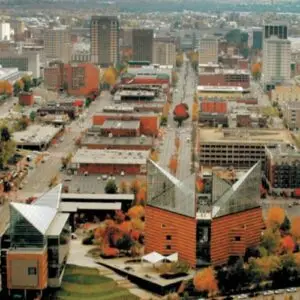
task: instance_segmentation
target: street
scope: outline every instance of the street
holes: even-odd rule
[[[180,146],[179,150],[177,172],[176,177],[182,180],[186,178],[191,174],[190,170],[191,164],[191,148],[192,144],[191,140],[192,124],[192,110],[194,93],[197,83],[197,77],[185,55],[184,57],[184,62],[178,74],[178,81],[173,93],[173,100],[168,119],[167,129],[163,138],[163,142],[161,143],[159,164],[164,168],[169,171],[168,165],[171,157],[175,152],[175,138],[177,135],[180,139]],[[177,104],[181,103],[182,102],[187,104],[189,108],[189,119],[183,122],[182,126],[179,129],[177,123],[173,119],[173,110]]]

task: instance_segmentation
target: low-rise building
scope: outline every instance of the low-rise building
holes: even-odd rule
[[[10,294],[24,292],[24,298],[34,298],[38,295],[42,296],[43,291],[49,287],[56,288],[60,287],[66,264],[69,250],[70,232],[70,227],[68,222],[69,214],[60,213],[60,202],[61,184],[40,197],[32,204],[14,203],[10,203],[10,220],[9,224],[1,234],[1,269],[2,289]]]
[[[0,81],[7,81],[11,83],[12,84],[16,81],[20,79],[22,75],[19,71],[18,68],[3,68],[0,64]]]
[[[197,91],[198,97],[207,98],[213,98],[213,97],[226,99],[230,101],[235,101],[238,99],[242,98],[246,95],[250,93],[250,91],[240,86],[212,86],[214,85],[208,86],[199,86],[197,87]]]
[[[282,106],[282,111],[284,119],[288,128],[291,129],[299,129],[300,127],[300,102],[293,101],[291,102],[285,102]]]
[[[149,156],[149,151],[141,151],[133,150],[129,151],[119,150],[85,149],[83,148],[78,150],[72,159],[71,168],[76,172],[80,174],[130,174],[128,175],[137,174],[146,174],[146,163]]]
[[[207,113],[217,113],[226,114],[228,110],[228,101],[221,98],[214,97],[208,98],[203,97],[199,97],[200,105],[200,112]]]
[[[292,143],[288,130],[249,129],[244,128],[226,129],[211,129],[201,128],[199,131],[199,163],[203,166],[232,166],[235,168],[247,168],[260,160],[262,164],[262,168],[264,169],[266,159],[265,146],[281,144]]]
[[[272,103],[277,102],[280,104],[281,104],[284,102],[288,102],[299,101],[300,99],[300,86],[296,85],[278,85],[273,89],[271,91],[271,99]]]

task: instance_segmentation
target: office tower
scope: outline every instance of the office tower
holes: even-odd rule
[[[10,40],[10,25],[11,24],[2,22],[1,24],[0,22],[0,40]]]
[[[92,16],[91,23],[91,62],[102,66],[106,67],[112,64],[116,64],[119,60],[119,22],[117,17],[113,16]]]
[[[262,28],[258,27],[254,27],[252,32],[253,34],[253,39],[252,48],[256,50],[262,50],[263,46],[263,32]]]
[[[70,39],[70,34],[68,29],[64,28],[52,28],[45,30],[44,37],[44,49],[46,58],[51,59],[55,59],[60,60],[65,63],[69,62],[71,55],[72,47]]]
[[[265,24],[264,27],[264,39],[267,39],[271,37],[272,36],[276,36],[280,39],[287,39],[288,35],[288,26],[286,23],[280,22],[275,22],[271,24]]]
[[[156,39],[154,40],[153,53],[153,63],[161,65],[174,65],[176,61],[176,47],[174,42],[166,40]]]
[[[218,63],[218,39],[214,37],[204,37],[200,39],[199,58],[199,64],[206,64],[211,63],[215,64]]]
[[[153,30],[151,29],[133,29],[132,32],[133,55],[133,60],[138,61],[147,61],[152,62],[153,60]]]
[[[264,40],[263,51],[263,74],[262,79],[265,84],[272,84],[281,83],[290,79],[291,73],[291,42],[286,39],[281,39],[276,36],[272,36],[269,38]]]

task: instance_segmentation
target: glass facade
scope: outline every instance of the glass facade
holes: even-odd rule
[[[15,208],[11,207],[11,224],[10,228],[11,246],[13,248],[42,248],[46,245],[46,241],[44,237],[23,215],[18,212]]]
[[[197,267],[198,267],[211,264],[210,263],[210,252],[211,232],[211,224],[210,220],[198,220],[197,224],[196,237],[196,253]]]

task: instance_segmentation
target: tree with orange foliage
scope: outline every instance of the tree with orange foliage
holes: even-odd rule
[[[295,243],[293,239],[290,235],[286,235],[288,236],[283,237],[281,241],[281,247],[283,252],[286,253],[292,253],[294,251],[295,247]]]
[[[120,252],[117,248],[113,248],[106,245],[102,247],[102,256],[107,257],[116,257],[118,256]]]
[[[131,219],[132,227],[133,229],[138,231],[143,232],[145,227],[145,222],[144,222],[139,218],[133,218]]]
[[[115,216],[114,218],[116,223],[119,224],[123,222],[124,222],[125,218],[125,215],[122,210],[116,210],[115,212]]]
[[[262,66],[260,62],[253,64],[251,68],[252,75],[254,78],[254,79],[258,80],[260,78],[261,74],[261,70]]]
[[[139,205],[144,205],[146,204],[147,194],[146,189],[141,187],[137,193],[136,196],[136,204]]]
[[[194,275],[193,283],[197,291],[208,292],[208,294],[213,295],[218,291],[218,285],[213,268],[209,267],[207,268],[206,268],[201,271],[197,272],[195,276]]]
[[[170,108],[170,104],[169,102],[165,102],[164,107],[163,105],[163,109],[162,116],[166,118],[167,118],[169,113]]]
[[[152,161],[157,162],[159,160],[159,156],[156,150],[155,149],[151,149],[150,157],[149,157]]]
[[[127,194],[128,192],[128,185],[126,181],[121,181],[119,187],[119,192],[122,194]]]
[[[199,103],[197,102],[193,102],[192,111],[192,121],[197,121],[198,119],[199,111],[200,107],[199,109]]]
[[[172,155],[172,157],[171,157],[169,162],[169,166],[168,166],[172,174],[175,175],[177,170],[178,162],[176,155]]]
[[[300,216],[296,216],[298,217],[293,218],[291,224],[291,233],[296,240],[299,240],[300,238]]]
[[[138,192],[141,186],[141,182],[137,179],[134,179],[131,183],[130,185],[130,189],[132,193],[136,195]]]
[[[120,231],[125,233],[129,233],[132,229],[132,225],[131,221],[125,221],[123,222],[119,225],[119,227]]]
[[[111,86],[112,86],[116,83],[117,77],[117,73],[114,67],[110,67],[107,69],[106,70],[103,75],[103,81]]]
[[[279,207],[273,207],[268,210],[266,223],[268,227],[275,228],[279,228],[280,226],[283,222],[285,217],[285,213],[283,209]]]
[[[127,214],[130,218],[131,219],[140,219],[145,216],[145,210],[143,206],[141,205],[136,205],[132,207],[128,210]]]

